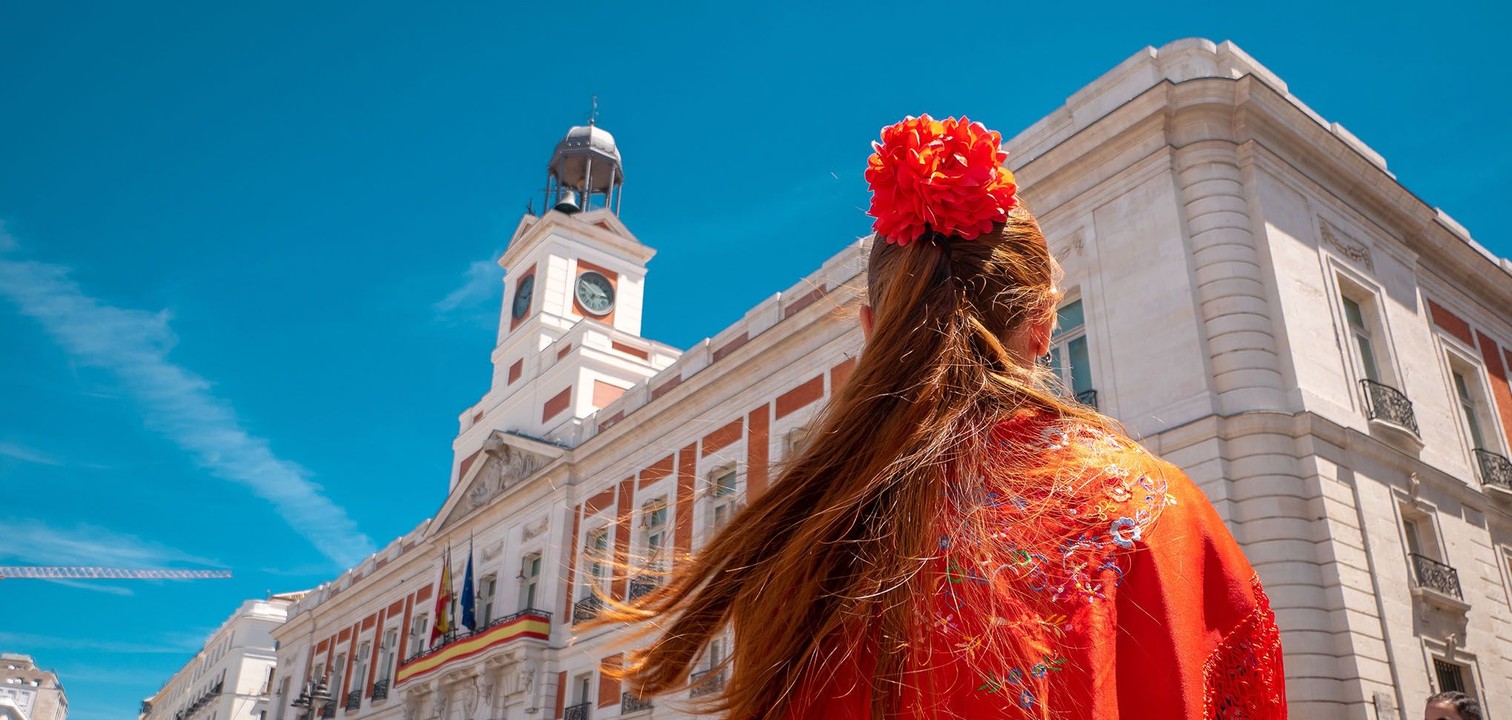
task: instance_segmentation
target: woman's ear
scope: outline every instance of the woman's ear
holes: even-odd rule
[[[1033,357],[1042,357],[1048,353],[1056,319],[1053,314],[1043,320],[1032,324],[1030,328],[1029,336],[1032,349],[1034,353]]]
[[[871,306],[863,304],[860,308],[859,313],[859,320],[863,333],[864,339],[869,341],[872,333],[873,323],[873,311]]]

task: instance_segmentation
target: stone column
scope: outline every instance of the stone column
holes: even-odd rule
[[[1236,92],[1233,81],[1197,81],[1175,86],[1173,102],[1178,107],[1169,118],[1169,140],[1174,148],[1174,170],[1181,199],[1194,280],[1218,412],[1225,415],[1256,410],[1285,410],[1283,380],[1269,301],[1271,272],[1257,245],[1234,126],[1236,111],[1232,95]],[[1201,103],[1184,108],[1184,99]]]

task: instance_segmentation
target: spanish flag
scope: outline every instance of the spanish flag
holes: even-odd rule
[[[434,619],[430,640],[430,646],[434,648],[441,638],[452,630],[450,611],[452,604],[452,586],[450,569],[451,561],[449,544],[443,556],[443,562],[435,600]]]

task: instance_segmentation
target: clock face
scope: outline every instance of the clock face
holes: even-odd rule
[[[606,314],[613,308],[615,299],[614,288],[607,277],[600,273],[593,271],[585,271],[579,275],[575,289],[575,295],[580,305],[590,313],[601,316]]]
[[[534,281],[534,275],[528,275],[519,282],[513,301],[511,313],[514,319],[522,318],[529,310],[532,298]]]

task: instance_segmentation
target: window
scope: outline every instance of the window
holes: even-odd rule
[[[521,583],[520,610],[536,609],[538,597],[537,596],[540,578],[542,556],[538,553],[525,556],[522,560],[521,573],[519,577]]]
[[[372,649],[372,641],[365,641],[359,645],[358,653],[355,659],[355,667],[354,672],[348,693],[355,692],[361,693],[366,686],[367,678],[368,664]]]
[[[665,496],[651,501],[644,505],[642,511],[642,531],[647,565],[653,565],[661,562],[661,554],[665,545],[668,515],[668,505]]]
[[[716,638],[710,641],[706,656],[707,658],[707,668],[711,670],[717,667],[724,659],[724,645],[723,638]]]
[[[1095,405],[1095,392],[1090,369],[1090,361],[1082,300],[1076,300],[1061,307],[1058,311],[1057,326],[1052,336],[1050,348],[1046,360],[1048,366],[1058,379],[1064,389],[1080,402]]]
[[[1374,382],[1383,382],[1370,329],[1365,320],[1364,312],[1357,301],[1347,296],[1343,298],[1344,309],[1355,354],[1355,359],[1364,378]]]
[[[341,701],[345,694],[345,689],[346,679],[345,674],[347,667],[347,658],[345,654],[337,655],[337,661],[332,665],[332,670],[335,676],[332,679],[332,685],[331,689],[333,696],[337,698],[337,702]]]
[[[1480,381],[1481,375],[1478,367],[1467,363],[1450,354],[1449,363],[1454,399],[1470,450],[1494,454],[1499,448],[1495,426],[1487,411],[1489,406]]]
[[[317,663],[314,667],[312,678],[317,682],[328,679],[324,670],[324,663]]]
[[[581,705],[591,702],[592,674],[582,674],[575,677],[574,685],[577,704]]]
[[[716,532],[725,526],[733,516],[737,508],[737,477],[734,467],[714,472],[710,485],[710,493],[713,503],[711,530]]]
[[[1420,590],[1432,590],[1438,596],[1464,600],[1457,570],[1450,565],[1436,534],[1432,510],[1411,505],[1404,505],[1401,510],[1403,538],[1408,554],[1409,571],[1415,594]]]
[[[493,611],[497,586],[497,576],[490,575],[483,578],[479,585],[480,598],[479,607],[480,611],[477,620],[479,629],[486,627],[493,620]]]
[[[279,685],[277,708],[275,712],[275,720],[283,720],[286,708],[290,707],[295,698],[291,697],[289,692],[291,681],[290,677],[284,677]]]
[[[1403,519],[1403,529],[1405,541],[1408,551],[1411,555],[1427,556],[1424,550],[1426,549],[1424,528],[1425,520],[1419,517],[1409,517]]]
[[[787,432],[783,439],[783,459],[790,461],[796,458],[798,454],[803,450],[808,438],[808,429],[805,427],[798,427]]]
[[[1466,679],[1468,674],[1464,666],[1454,662],[1448,661],[1435,657],[1433,661],[1435,677],[1438,685],[1438,692],[1445,692],[1456,691],[1474,695]]]
[[[1481,449],[1485,447],[1479,416],[1479,411],[1476,401],[1472,398],[1468,384],[1463,373],[1457,370],[1451,371],[1455,388],[1457,399],[1471,444],[1471,449]]]
[[[411,653],[416,654],[424,648],[424,644],[428,641],[427,631],[429,630],[429,619],[427,614],[422,613],[415,616],[412,620],[408,647],[412,649]]]
[[[383,643],[380,647],[379,672],[378,680],[386,680],[390,679],[394,661],[394,656],[397,651],[398,636],[399,632],[397,628],[391,628],[386,631]]]
[[[585,598],[595,595],[595,587],[602,591],[606,588],[609,577],[609,567],[607,554],[608,548],[608,528],[599,528],[589,534],[585,548],[585,554],[589,570],[590,582],[583,584],[581,597]]]

